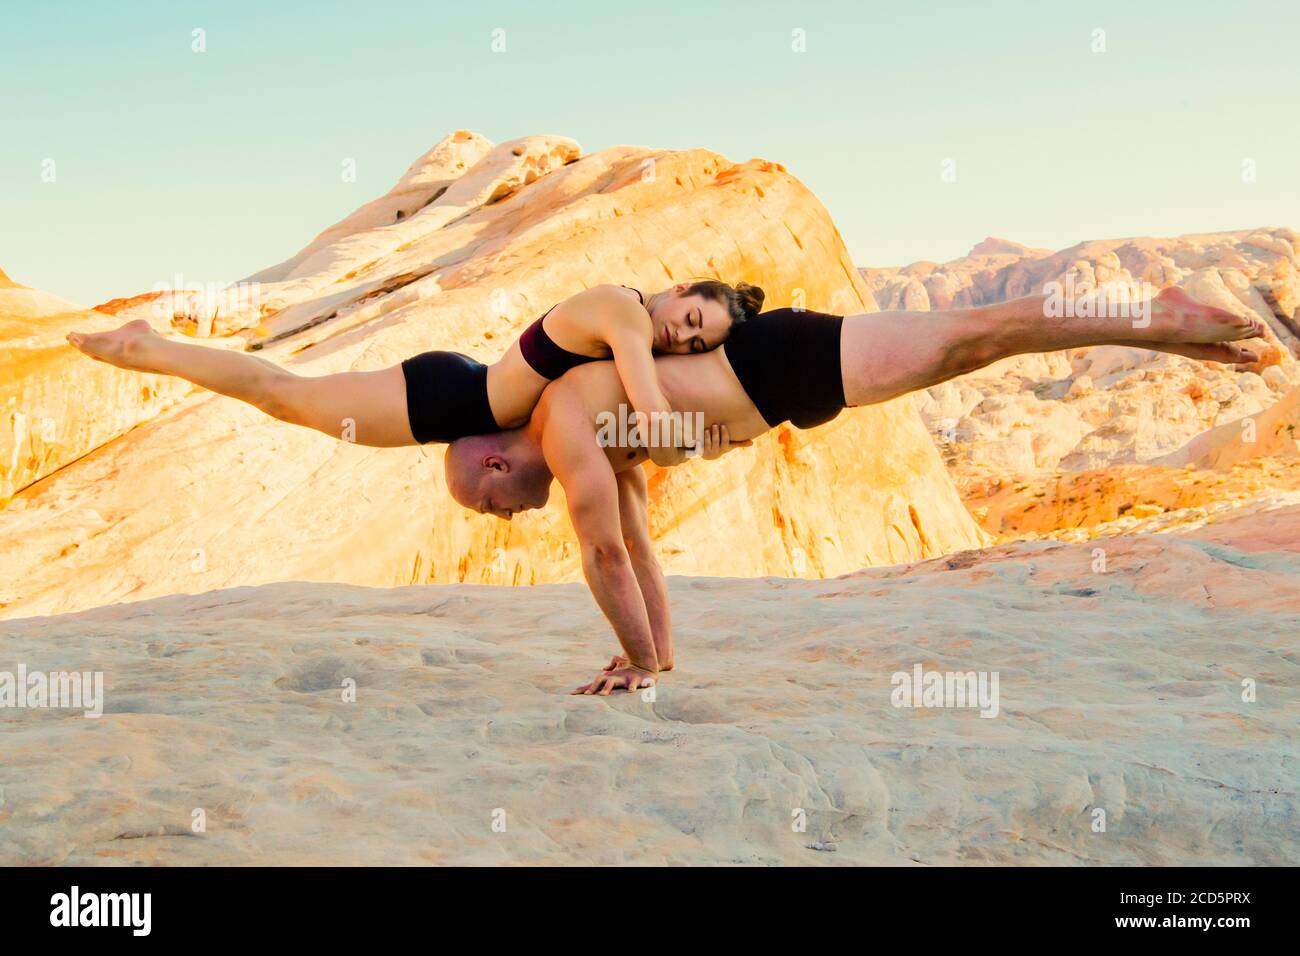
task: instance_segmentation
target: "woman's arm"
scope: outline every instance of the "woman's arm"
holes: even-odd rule
[[[687,457],[684,448],[670,441],[678,435],[672,410],[658,382],[652,346],[652,327],[649,315],[641,305],[612,287],[604,292],[598,313],[599,333],[612,352],[617,371],[636,416],[639,431],[655,464],[666,467],[680,463]],[[691,442],[691,436],[681,435],[684,441]],[[658,424],[659,428],[652,428],[652,422]],[[659,440],[651,443],[652,437]]]

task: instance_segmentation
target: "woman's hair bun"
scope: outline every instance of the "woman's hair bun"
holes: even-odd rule
[[[737,299],[746,317],[751,318],[761,311],[765,298],[765,294],[762,288],[742,281],[736,284],[735,289]]]

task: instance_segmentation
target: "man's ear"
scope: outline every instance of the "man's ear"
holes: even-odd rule
[[[507,473],[511,470],[508,461],[499,455],[492,454],[485,457],[483,461],[483,466],[487,469],[499,471],[503,473]]]

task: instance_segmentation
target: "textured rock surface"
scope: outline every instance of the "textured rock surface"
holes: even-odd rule
[[[566,698],[611,650],[598,612],[580,584],[518,590],[453,586],[366,589],[342,585],[280,584],[126,604],[73,615],[0,623],[7,668],[103,670],[108,704],[98,721],[63,711],[0,710],[0,864],[842,863],[1291,864],[1300,852],[1300,768],[1292,739],[1300,712],[1300,670],[1293,651],[1300,626],[1300,507],[1215,524],[1195,534],[1107,539],[1104,574],[1091,544],[1024,543],[822,581],[673,579],[680,669],[666,676],[655,697]],[[918,665],[928,670],[999,672],[999,713],[891,707],[891,675]],[[206,833],[190,831],[195,809],[205,812]],[[343,702],[344,679],[356,680],[356,702]],[[1257,701],[1242,701],[1245,679],[1256,682]],[[796,809],[806,813],[806,833],[791,830]],[[1105,810],[1105,833],[1093,832],[1096,808]]]
[[[430,348],[460,349],[490,361],[552,303],[593,284],[621,281],[651,291],[703,273],[758,283],[774,308],[798,298],[809,308],[855,313],[875,307],[824,207],[779,165],[756,160],[737,165],[705,149],[673,153],[624,146],[581,158],[575,143],[559,137],[530,137],[492,146],[473,134],[458,132],[417,161],[392,191],[318,236],[301,254],[256,276],[256,294],[220,302],[214,314],[187,300],[184,290],[106,304],[118,322],[139,316],[167,328],[251,348],[303,375],[383,367]],[[545,512],[504,522],[466,512],[449,501],[442,484],[440,447],[372,451],[281,423],[237,402],[199,391],[164,414],[137,402],[129,433],[99,446],[83,440],[79,460],[17,494],[0,515],[0,615],[52,613],[159,595],[294,579],[385,585],[427,582],[525,583],[574,580],[581,571],[560,495]],[[916,559],[978,545],[985,539],[966,513],[910,401],[852,411],[813,433],[779,430],[718,462],[696,462],[653,477],[652,527],[671,573],[832,575],[867,565]],[[94,364],[65,346],[59,349],[69,378],[139,391],[148,380]],[[76,390],[77,407],[98,404],[97,386]]]
[[[1267,338],[1248,343],[1261,355],[1251,366],[1230,367],[1134,348],[1110,346],[1012,358],[916,395],[916,401],[968,505],[985,530],[1003,537],[1057,533],[1068,538],[1133,530],[1131,513],[1120,526],[1102,527],[1136,505],[1165,513],[1162,528],[1177,524],[1174,516],[1195,522],[1220,513],[1222,504],[1274,497],[1300,489],[1294,454],[1295,402],[1300,379],[1300,329],[1293,314],[1300,299],[1300,234],[1286,228],[1227,233],[1087,242],[1056,253],[993,239],[984,240],[966,257],[941,265],[925,262],[898,269],[861,270],[882,308],[917,310],[982,305],[1044,290],[1044,283],[1057,282],[1074,289],[1182,286],[1202,301],[1240,312],[1250,311],[1268,323]],[[1225,471],[1246,460],[1257,460],[1232,478]],[[1193,463],[1193,476],[1181,467]]]

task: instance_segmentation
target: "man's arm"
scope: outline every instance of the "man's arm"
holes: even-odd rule
[[[561,408],[552,403],[542,443],[545,460],[565,492],[570,517],[579,541],[584,574],[595,600],[609,621],[629,663],[610,672],[583,690],[605,694],[618,687],[634,689],[659,672],[658,659],[645,601],[622,534],[617,481],[607,459],[598,446],[589,419],[580,407]]]
[[[649,531],[647,503],[648,499],[646,474],[643,468],[635,466],[616,475],[622,535],[645,603],[660,672],[672,670],[674,657],[673,653],[670,609],[666,585],[662,571],[655,555]]]

